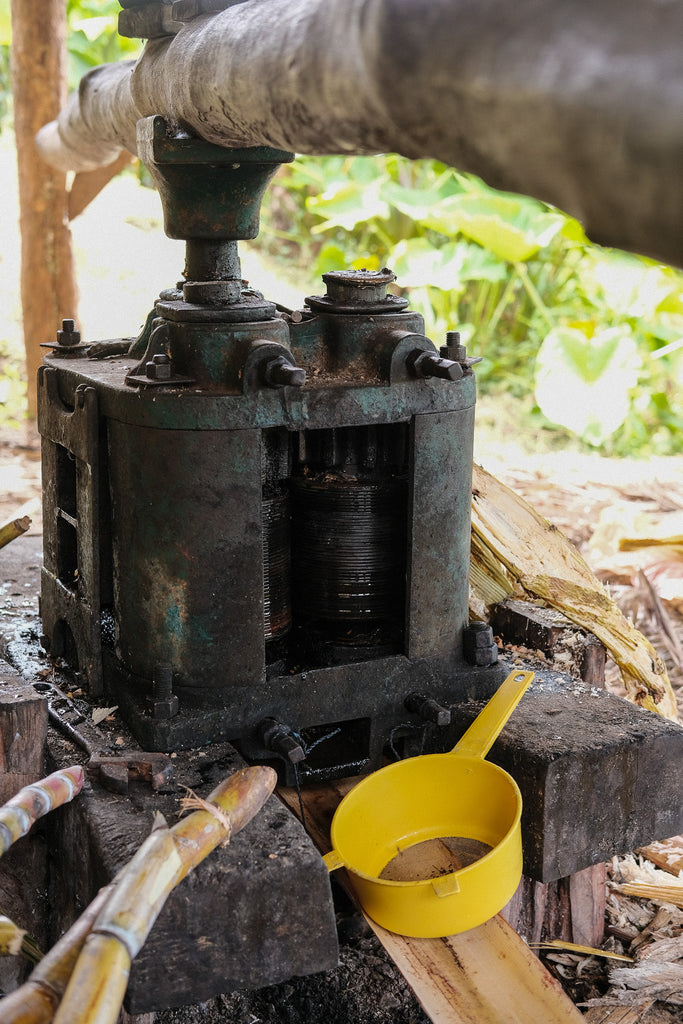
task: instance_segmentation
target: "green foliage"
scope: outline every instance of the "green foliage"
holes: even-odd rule
[[[642,258],[590,245],[578,221],[536,200],[494,191],[479,180],[434,161],[412,161],[393,155],[369,158],[302,158],[281,171],[276,186],[266,197],[261,238],[288,242],[287,252],[317,276],[332,269],[390,266],[425,318],[428,335],[438,344],[446,329],[459,329],[472,354],[484,356],[476,376],[483,393],[513,395],[526,404],[539,427],[555,424],[573,433],[581,442],[612,454],[677,452],[683,421],[683,345],[675,345],[683,335],[683,277],[677,272]]]
[[[68,28],[67,45],[69,58],[68,69],[68,79],[69,89],[75,88],[83,74],[92,68],[101,64],[113,62],[126,58],[135,58],[141,51],[141,41],[129,39],[119,36],[117,30],[118,14],[121,8],[117,0],[67,0],[67,24]]]
[[[10,73],[10,53],[9,49],[11,37],[10,0],[0,0],[0,131],[8,119],[10,111],[11,86]]]
[[[642,363],[628,325],[599,331],[589,338],[580,329],[569,327],[554,327],[543,340],[536,359],[535,397],[541,410],[550,421],[563,425],[592,445],[599,447],[623,424],[629,414],[631,390],[636,386]]]
[[[16,351],[12,351],[5,341],[0,340],[0,429],[21,427],[22,418],[26,415],[27,399],[27,388],[24,371],[23,355]]]
[[[66,0],[68,65],[68,85],[70,90],[75,89],[83,74],[98,65],[136,56],[141,52],[141,42],[120,37],[117,31],[117,23],[120,4],[115,0]],[[11,106],[11,87],[9,69],[9,49],[11,42],[10,0],[0,0],[0,130],[9,118]]]

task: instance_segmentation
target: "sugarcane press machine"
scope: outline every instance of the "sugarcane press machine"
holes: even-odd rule
[[[43,448],[44,554],[41,583],[42,641],[51,657],[71,666],[91,702],[117,708],[142,750],[181,756],[202,747],[204,765],[234,757],[275,766],[283,783],[299,786],[373,771],[384,759],[449,749],[506,675],[490,625],[468,621],[468,597],[475,365],[454,329],[437,346],[425,336],[423,318],[394,290],[391,270],[330,272],[323,277],[325,293],[307,297],[299,310],[279,307],[242,279],[237,242],[257,235],[261,197],[274,172],[293,154],[266,148],[239,150],[220,148],[151,117],[138,122],[138,151],[162,197],[167,235],[187,240],[184,276],[159,295],[139,337],[89,344],[66,319],[40,368],[38,409]],[[567,677],[543,672],[490,755],[513,775],[522,789],[525,874],[542,882],[558,879],[683,827],[680,788],[681,728]],[[336,961],[336,937],[327,871],[304,833],[271,806],[238,870],[229,858],[214,857],[197,885],[191,930],[182,895],[171,904],[135,965],[128,991],[129,1006],[137,1012],[190,1002],[236,987],[259,987],[296,974],[327,969]],[[81,815],[65,821],[58,843],[67,862],[82,854],[72,838],[90,830],[93,868],[70,893],[77,903],[97,874],[107,881],[119,868],[104,837],[117,835],[133,807],[95,792]],[[137,796],[138,832],[159,798]],[[261,907],[265,877],[277,895]],[[237,921],[226,931],[219,905]],[[172,967],[166,966],[168,944],[178,949]]]
[[[423,318],[390,289],[393,272],[353,270],[324,274],[325,294],[309,296],[300,310],[282,310],[241,279],[237,242],[257,235],[261,197],[276,168],[293,154],[269,149],[229,150],[171,130],[156,116],[138,123],[138,149],[162,197],[167,235],[187,240],[183,281],[161,293],[138,340],[90,349],[67,320],[41,368],[39,394],[46,505],[41,614],[51,653],[77,665],[92,693],[118,705],[143,749],[169,750],[229,739],[249,759],[275,763],[288,783],[352,775],[377,767],[388,744],[401,754],[437,746],[455,700],[490,696],[502,677],[490,628],[468,624],[469,539],[475,384],[472,360],[454,331],[438,347],[425,336]]]

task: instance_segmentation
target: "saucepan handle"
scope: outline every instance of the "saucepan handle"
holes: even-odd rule
[[[329,873],[344,866],[344,862],[337,852],[337,851],[333,849],[322,857]]]
[[[457,754],[485,757],[534,677],[534,672],[517,671],[510,673],[451,752]]]

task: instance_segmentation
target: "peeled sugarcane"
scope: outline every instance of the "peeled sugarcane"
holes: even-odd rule
[[[29,516],[24,516],[14,520],[0,527],[0,549],[27,531],[31,524],[31,520]]]
[[[594,634],[604,645],[619,666],[628,697],[631,701],[674,721],[678,721],[675,697],[664,663],[647,639],[627,620],[570,541],[555,527],[537,513],[519,496],[476,464],[473,470],[472,524],[472,560],[481,567],[493,554],[523,597],[538,599],[560,611],[571,621]]]
[[[100,890],[95,898],[75,922],[38,964],[24,984],[0,1001],[0,1019],[3,1024],[50,1024],[68,983],[86,939],[99,914],[109,898],[116,880]]]
[[[22,955],[34,963],[38,962],[43,954],[33,939],[29,936],[25,929],[20,928],[6,916],[0,914],[0,956],[17,956]]]
[[[54,1020],[56,1024],[112,1024],[117,1018],[126,988],[131,963],[146,939],[169,893],[192,869],[218,845],[226,842],[252,819],[274,789],[277,775],[270,767],[259,766],[238,771],[214,790],[205,801],[195,798],[187,805],[201,807],[171,828],[164,827],[154,830],[119,877],[114,892],[97,918],[86,940]],[[17,1018],[12,1024],[36,1024],[33,1018]]]
[[[79,765],[60,770],[41,780],[22,789],[0,809],[0,857],[15,841],[28,832],[36,820],[55,808],[72,800],[81,790],[84,779],[84,769]]]

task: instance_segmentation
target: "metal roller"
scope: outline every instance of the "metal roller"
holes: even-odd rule
[[[395,620],[402,615],[405,599],[406,533],[406,480],[390,478],[370,483],[362,483],[329,474],[323,474],[312,478],[300,477],[291,480],[293,516],[293,568],[294,602],[296,613],[301,619],[333,622],[366,620],[372,622]]]

